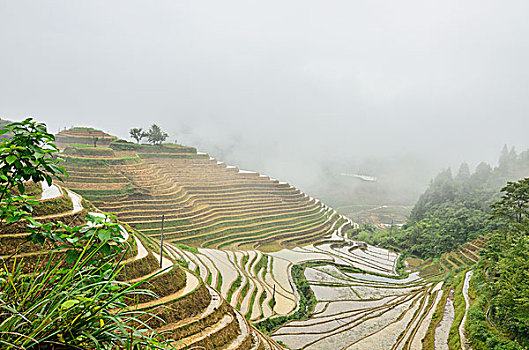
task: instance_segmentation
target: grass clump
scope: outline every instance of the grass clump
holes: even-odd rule
[[[196,247],[192,247],[184,244],[176,244],[174,245],[183,250],[185,250],[191,252],[195,254],[200,254],[200,253]]]
[[[257,276],[262,268],[266,269],[268,265],[268,255],[264,254],[262,254],[261,258],[254,267],[254,274]]]
[[[217,278],[217,282],[215,288],[217,291],[221,291],[222,286],[223,278],[221,273],[218,273]]]
[[[231,301],[233,294],[237,288],[239,288],[242,282],[242,277],[239,275],[236,279],[231,285],[228,291],[228,292],[226,300],[229,302],[231,302]]]
[[[83,145],[83,147],[74,147],[70,144],[63,152],[63,154],[71,155],[90,156],[111,157],[115,157],[114,150],[109,148],[97,147],[99,148],[89,147],[84,147],[88,145]]]
[[[103,245],[99,245],[96,249],[88,249],[88,244],[81,252],[73,264],[69,264],[67,257],[52,254],[42,270],[38,264],[29,274],[24,271],[26,267],[23,261],[16,263],[14,270],[2,269],[0,273],[0,312],[2,320],[0,327],[0,342],[9,347],[15,348],[52,347],[107,348],[114,347],[130,348],[140,346],[154,347],[159,342],[137,328],[141,314],[127,311],[126,300],[135,298],[140,295],[154,296],[152,292],[138,289],[137,284],[132,286],[116,280],[121,268],[111,260],[116,257],[108,254],[97,263],[93,265],[94,258],[103,251]]]
[[[246,319],[250,320],[251,316],[253,312],[253,308],[254,304],[257,294],[257,288],[255,288],[252,294],[250,301],[250,305],[247,313],[245,316]]]
[[[249,288],[249,282],[247,278],[242,288],[241,292],[238,296],[236,307],[236,308],[240,310],[242,302],[248,292]]]

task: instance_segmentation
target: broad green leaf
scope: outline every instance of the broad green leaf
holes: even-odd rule
[[[80,301],[76,299],[71,299],[62,303],[60,307],[61,311],[65,311],[80,303]]]
[[[98,237],[102,242],[109,240],[111,237],[111,232],[110,232],[107,230],[100,230],[98,233]]]
[[[14,163],[17,159],[18,158],[14,155],[8,155],[10,156],[6,157],[5,161],[9,164],[10,164]]]

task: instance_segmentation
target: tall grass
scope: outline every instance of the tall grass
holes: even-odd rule
[[[101,255],[102,243],[95,248],[89,240],[73,264],[68,263],[65,255],[54,251],[30,268],[24,260],[15,261],[10,270],[4,262],[0,272],[0,347],[8,349],[29,349],[33,348],[48,349],[77,348],[82,349],[93,348],[102,349],[119,348],[134,349],[146,347],[153,348],[167,348],[159,336],[142,321],[146,317],[156,317],[143,312],[138,312],[128,307],[141,294],[156,297],[151,291],[137,288],[141,282],[131,285],[116,280],[122,267],[116,261],[118,253]],[[92,264],[97,255],[98,264]]]

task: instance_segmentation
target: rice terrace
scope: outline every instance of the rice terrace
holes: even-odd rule
[[[529,83],[529,0],[366,1],[128,0],[0,0],[0,350],[146,350],[529,350]]]
[[[290,184],[265,175],[231,166],[191,147],[167,143],[144,144],[126,141],[93,128],[75,127],[58,133],[53,139],[60,151],[56,155],[68,176],[61,181],[24,182],[23,187],[37,198],[31,215],[32,229],[26,230],[21,223],[3,225],[0,236],[4,274],[17,270],[30,273],[33,266],[44,268],[47,257],[56,262],[66,252],[66,245],[56,248],[60,238],[45,237],[40,243],[33,240],[36,226],[48,223],[85,224],[93,228],[115,224],[123,239],[131,248],[122,253],[115,279],[121,283],[139,285],[148,291],[136,297],[126,299],[121,307],[141,313],[134,322],[135,329],[148,329],[148,334],[162,337],[166,348],[187,349],[466,349],[468,345],[465,326],[473,290],[468,288],[472,271],[487,243],[487,236],[481,236],[435,259],[424,260],[355,239],[361,230],[360,225]],[[8,124],[5,145],[24,136],[23,131],[33,122]],[[59,342],[65,341],[63,333],[54,333]]]

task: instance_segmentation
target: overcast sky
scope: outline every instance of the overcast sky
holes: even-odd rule
[[[0,0],[0,117],[14,120],[30,115],[48,123],[51,130],[74,125],[94,126],[126,138],[129,128],[158,122],[174,139],[198,147],[211,154],[298,183],[301,177],[292,168],[310,172],[322,161],[343,160],[374,156],[433,156],[441,167],[465,160],[495,162],[504,143],[522,150],[529,148],[529,1],[450,1],[352,1],[269,1],[186,1],[180,0],[110,1],[43,1]]]

